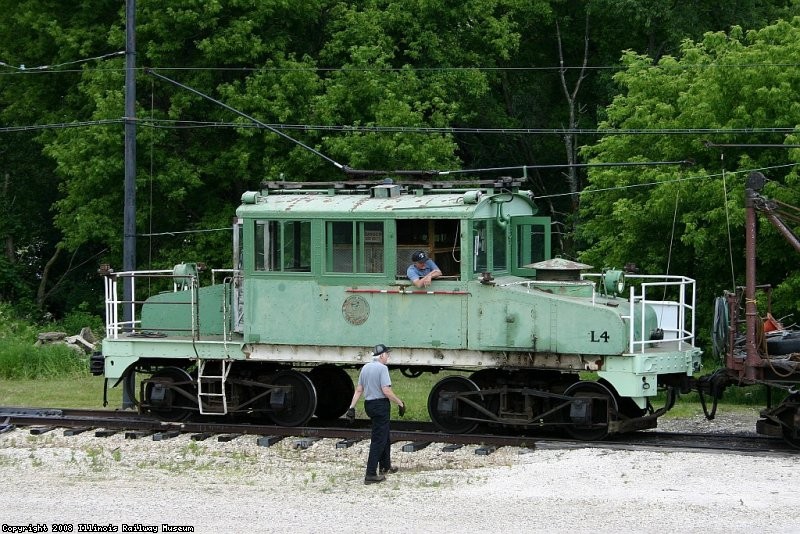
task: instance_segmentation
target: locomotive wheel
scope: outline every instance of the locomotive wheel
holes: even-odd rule
[[[428,400],[428,409],[431,419],[438,428],[445,432],[457,434],[471,432],[478,426],[478,422],[464,418],[477,416],[475,410],[467,404],[455,398],[449,394],[458,393],[476,392],[481,389],[470,379],[460,376],[450,376],[439,381],[430,392]]]
[[[471,374],[469,378],[478,386],[480,390],[496,390],[502,387],[504,381],[507,377],[507,373],[498,369],[482,369]],[[488,411],[499,416],[501,398],[499,394],[481,394],[482,403]],[[489,423],[493,426],[497,423]]]
[[[142,412],[151,414],[165,421],[183,421],[198,411],[197,400],[197,391],[192,378],[186,370],[176,367],[166,367],[155,372],[148,380],[144,381],[142,396]]]
[[[504,372],[498,369],[482,369],[471,374],[469,378],[472,381],[482,389],[488,389],[498,387],[501,379],[504,375]]]
[[[278,425],[291,427],[300,426],[308,422],[314,414],[317,404],[317,394],[311,379],[304,374],[293,370],[287,370],[279,372],[273,376],[270,382],[274,389],[270,395],[270,403],[272,410],[270,417]]]
[[[583,381],[574,384],[567,388],[564,394],[576,398],[590,398],[591,419],[590,424],[584,424],[578,425],[572,422],[572,417],[570,413],[570,407],[566,408],[565,419],[569,424],[565,427],[568,433],[573,438],[585,441],[599,440],[608,436],[608,423],[615,418],[618,411],[618,405],[614,394],[605,386],[597,382]]]
[[[330,364],[325,364],[313,368],[308,374],[316,391],[317,399],[315,414],[319,419],[336,419],[342,416],[347,410],[352,399],[355,389],[352,379],[348,373],[340,367]]]

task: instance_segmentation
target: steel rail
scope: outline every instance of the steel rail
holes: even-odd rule
[[[648,431],[629,433],[598,441],[578,441],[547,434],[530,432],[525,434],[482,433],[476,434],[447,434],[435,430],[429,422],[394,421],[391,436],[392,443],[407,442],[418,444],[475,445],[487,448],[511,447],[541,450],[597,448],[615,450],[673,450],[758,455],[788,455],[796,457],[797,451],[782,440],[748,433],[689,433]],[[355,441],[370,440],[369,420],[361,419],[350,425],[341,420],[333,421],[327,426],[290,427],[222,422],[166,422],[130,411],[51,409],[47,408],[16,408],[0,407],[0,426],[30,427],[31,432],[42,433],[45,429],[68,428],[91,428],[99,431],[163,432],[176,431],[181,434],[234,435],[259,437],[270,436],[281,438],[326,438]]]

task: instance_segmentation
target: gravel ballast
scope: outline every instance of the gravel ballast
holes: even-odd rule
[[[22,429],[0,434],[0,526],[8,533],[13,527],[71,525],[70,531],[164,532],[166,527],[190,527],[195,532],[508,532],[512,531],[565,532],[799,532],[800,456],[753,457],[728,453],[619,451],[596,448],[561,450],[502,448],[489,455],[478,455],[470,445],[453,452],[442,452],[442,444],[432,444],[419,452],[402,452],[403,441],[393,444],[393,460],[399,471],[380,484],[364,486],[363,473],[369,442],[365,441],[345,449],[336,448],[336,440],[322,439],[305,449],[295,447],[297,440],[286,439],[271,447],[258,447],[255,436],[245,436],[224,444],[214,440],[194,443],[186,434],[168,441],[126,440],[122,434],[100,439],[89,433],[66,438],[60,429],[37,437]],[[752,431],[755,423],[755,412],[708,422],[701,417],[661,422],[660,429],[694,431]]]

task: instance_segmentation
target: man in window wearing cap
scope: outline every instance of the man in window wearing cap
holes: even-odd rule
[[[436,264],[424,251],[418,250],[413,253],[411,257],[412,263],[407,270],[407,276],[414,285],[419,288],[430,286],[432,279],[437,278],[443,274]]]
[[[398,469],[393,467],[391,461],[390,416],[390,401],[399,406],[399,413],[402,417],[405,412],[405,403],[393,393],[387,365],[390,355],[390,349],[382,344],[374,346],[373,355],[373,360],[362,367],[356,389],[346,416],[351,422],[355,420],[355,406],[363,392],[365,399],[365,410],[372,423],[371,440],[366,470],[365,484],[384,482],[386,473],[395,473]]]

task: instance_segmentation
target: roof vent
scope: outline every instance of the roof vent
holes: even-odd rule
[[[582,270],[589,269],[593,266],[560,258],[554,258],[552,259],[523,266],[526,268],[531,268],[536,269],[537,280],[563,281],[571,281],[580,280],[580,274]]]
[[[400,185],[394,184],[382,184],[372,188],[372,198],[388,198],[399,197],[401,193],[401,189]]]

